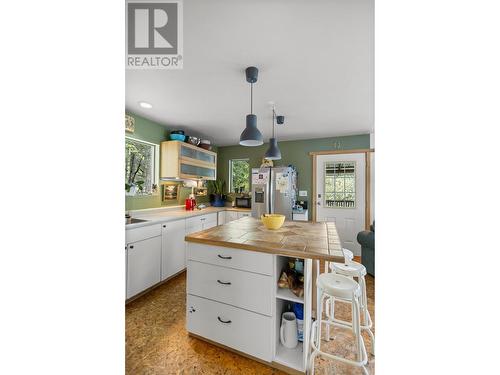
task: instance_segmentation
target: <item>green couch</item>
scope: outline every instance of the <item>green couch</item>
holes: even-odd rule
[[[357,238],[358,243],[361,245],[361,262],[366,268],[368,274],[375,276],[375,222],[370,226],[370,231],[362,231],[358,233]]]

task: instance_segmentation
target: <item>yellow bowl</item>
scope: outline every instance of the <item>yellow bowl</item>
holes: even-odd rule
[[[261,216],[261,220],[267,229],[270,229],[275,230],[281,228],[285,220],[285,216],[280,214],[267,214]]]

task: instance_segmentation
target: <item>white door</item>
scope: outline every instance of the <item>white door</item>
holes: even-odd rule
[[[161,236],[158,236],[144,240],[131,243],[127,246],[127,299],[152,286],[160,281],[161,255]]]
[[[342,246],[352,251],[356,255],[361,255],[361,247],[357,241],[357,233],[364,230],[365,216],[365,153],[360,153],[347,154],[318,155],[316,165],[317,174],[316,183],[317,196],[316,201],[316,221],[326,221],[335,222]]]
[[[186,266],[186,252],[184,239],[185,235],[185,220],[180,220],[176,221],[168,222],[162,225],[162,256],[161,281],[183,270]]]

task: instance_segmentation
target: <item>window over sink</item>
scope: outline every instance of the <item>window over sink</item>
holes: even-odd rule
[[[159,145],[125,136],[125,185],[126,195],[136,196],[151,195],[156,194],[158,190],[159,162]]]
[[[236,188],[240,192],[240,188],[244,188],[242,190],[248,192],[250,188],[250,167],[248,159],[231,159],[229,162],[229,192],[235,192]]]

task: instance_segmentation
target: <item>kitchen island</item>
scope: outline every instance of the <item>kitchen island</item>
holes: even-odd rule
[[[312,261],[344,262],[341,243],[334,223],[319,223],[286,221],[279,230],[268,230],[257,218],[245,217],[221,226],[190,234],[185,237],[187,244],[187,330],[192,335],[206,340],[290,373],[304,373],[306,369],[310,332],[312,320]],[[290,350],[281,344],[279,335],[282,313],[289,310],[293,303],[302,304],[304,313],[303,326],[303,341]],[[299,297],[289,289],[277,287],[278,279],[291,258],[304,260],[304,294]]]

